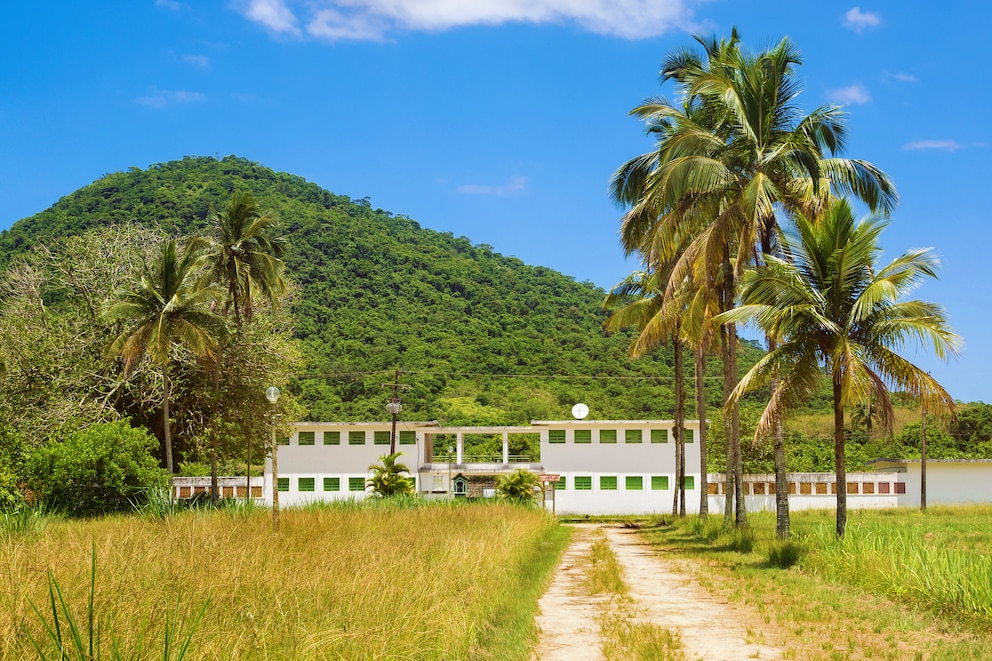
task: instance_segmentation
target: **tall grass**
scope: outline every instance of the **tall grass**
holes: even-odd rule
[[[108,623],[122,649],[140,649],[141,640],[163,640],[169,627],[176,627],[176,604],[188,622],[209,599],[187,657],[198,659],[526,659],[535,636],[532,620],[538,596],[567,539],[567,531],[542,512],[508,505],[426,506],[371,504],[283,511],[281,532],[273,535],[267,512],[194,511],[154,520],[137,516],[51,523],[42,535],[0,539],[0,659],[34,658],[30,637],[41,641],[47,633],[30,605],[49,601],[48,571],[56,577],[69,612],[84,613],[91,586],[100,621]],[[100,569],[98,582],[91,581],[91,549]]]

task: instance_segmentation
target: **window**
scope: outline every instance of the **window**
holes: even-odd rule
[[[340,445],[340,431],[324,431],[323,434],[323,445]]]
[[[626,429],[625,432],[625,443],[642,443],[642,431],[639,429]]]
[[[399,431],[399,443],[402,445],[416,445],[416,432],[412,431]]]
[[[298,478],[298,492],[315,492],[315,478],[309,477],[311,478]]]
[[[287,476],[287,478],[278,478],[277,487],[279,492],[289,492],[289,486],[290,480]]]
[[[389,445],[390,441],[391,435],[389,431],[375,431],[373,441],[375,445]]]
[[[300,431],[298,434],[298,445],[304,446],[305,445],[310,446],[315,445],[315,432],[311,431]]]
[[[366,441],[364,431],[350,431],[348,435],[349,441],[349,445],[364,445]]]
[[[561,475],[559,481],[554,483],[554,490],[566,490],[566,477]]]
[[[600,476],[600,482],[599,486],[600,490],[617,490],[617,476]]]
[[[565,430],[549,430],[549,443],[565,443]]]
[[[335,492],[340,491],[340,478],[336,477],[325,477],[323,480],[323,491],[328,492]]]
[[[592,430],[575,430],[574,435],[574,443],[591,443],[592,439]]]
[[[668,443],[668,429],[650,429],[650,439],[651,443]]]
[[[684,442],[688,444],[689,443],[694,443],[694,429],[684,429]]]
[[[445,484],[445,479],[443,475],[434,475],[432,483],[435,491],[444,489]]]
[[[365,492],[365,477],[348,477],[348,487],[350,492]]]
[[[592,490],[592,476],[576,476],[573,478],[574,490]]]
[[[602,444],[615,444],[617,441],[617,430],[613,429],[605,429],[600,431],[599,436],[599,442]]]
[[[280,435],[277,439],[277,444],[280,445],[289,445],[290,441],[289,437],[281,436]]]
[[[684,488],[687,490],[694,490],[694,476],[684,476]]]
[[[668,490],[669,486],[669,480],[668,476],[651,476],[651,490]]]
[[[625,481],[625,490],[643,490],[643,476],[626,476]]]

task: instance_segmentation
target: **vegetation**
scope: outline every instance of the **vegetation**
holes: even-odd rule
[[[533,620],[536,603],[569,533],[541,511],[500,505],[422,504],[378,498],[363,504],[350,503],[283,512],[280,535],[272,535],[266,512],[198,511],[155,520],[127,517],[51,522],[43,532],[0,545],[0,660],[34,657],[28,634],[40,642],[47,634],[30,603],[44,610],[49,598],[46,567],[56,579],[68,609],[83,626],[93,585],[94,620],[104,633],[104,647],[111,645],[110,633],[127,658],[161,658],[166,627],[172,627],[178,643],[208,600],[186,658],[367,658],[371,655],[394,659],[527,659],[536,636]],[[145,656],[134,654],[143,643]],[[95,556],[96,580],[91,580]]]
[[[398,458],[404,453],[396,452],[380,457],[380,464],[374,464],[369,466],[372,476],[366,480],[366,488],[371,490],[374,495],[382,497],[409,496],[414,495],[414,482],[409,476],[409,468],[404,464],[397,462]]]
[[[536,474],[524,469],[518,469],[510,473],[501,475],[497,478],[496,491],[499,498],[509,501],[524,504],[534,504],[542,495],[542,484]]]
[[[987,521],[992,511],[988,506],[927,509],[927,513],[907,509],[853,512],[845,538],[836,538],[832,511],[794,512],[792,540],[777,540],[773,516],[769,513],[753,514],[749,524],[755,542],[746,554],[732,549],[732,534],[693,518],[643,530],[648,539],[676,555],[705,560],[705,570],[694,574],[702,587],[722,594],[754,616],[754,628],[763,628],[776,636],[776,643],[793,659],[920,659],[943,660],[989,658],[992,653],[987,598],[981,597],[990,579],[983,550],[989,542]],[[791,570],[784,570],[770,558],[794,560]]]

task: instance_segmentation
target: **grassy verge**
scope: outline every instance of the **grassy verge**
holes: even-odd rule
[[[602,650],[606,661],[685,661],[682,643],[678,633],[652,623],[638,620],[638,608],[627,596],[628,589],[623,580],[622,567],[602,532],[598,532],[589,555],[584,588],[587,594],[605,597],[600,604],[598,619],[602,641]]]
[[[974,585],[992,580],[986,553],[992,537],[988,524],[992,508],[931,509],[926,515],[908,509],[852,513],[844,541],[833,536],[833,512],[799,512],[793,514],[794,540],[785,544],[774,539],[774,516],[768,513],[751,514],[751,527],[747,532],[724,533],[712,516],[706,523],[693,518],[644,530],[650,540],[697,562],[691,563],[701,584],[743,605],[754,615],[753,628],[767,631],[791,659],[992,659],[992,621],[986,612],[990,601],[980,602],[986,588]]]
[[[89,600],[109,659],[111,643],[121,649],[125,658],[163,657],[160,642],[178,622],[198,622],[186,659],[526,659],[535,639],[533,616],[538,598],[569,534],[541,511],[497,504],[462,506],[376,503],[284,511],[281,532],[274,535],[266,512],[186,512],[162,518],[118,517],[87,521],[52,521],[38,534],[0,536],[0,659],[38,658],[30,641],[51,638],[31,604],[48,605],[51,574],[60,588],[59,615],[88,623]]]

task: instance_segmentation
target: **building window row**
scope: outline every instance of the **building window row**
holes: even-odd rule
[[[297,444],[301,446],[316,446],[318,432],[312,431],[299,431],[297,435]],[[341,431],[322,431],[320,435],[322,445],[341,445],[342,435]],[[367,445],[367,431],[348,431],[347,436],[347,444],[352,445]],[[417,445],[416,431],[399,431],[397,439],[399,445]],[[390,445],[391,431],[372,431],[372,444],[377,445]],[[278,440],[278,445],[290,445],[290,438],[282,436]]]
[[[569,476],[561,475],[558,481],[554,483],[554,489],[558,491],[570,490],[579,491],[592,491],[594,482],[592,475],[575,475]],[[643,475],[626,475],[622,481],[624,491],[640,491],[645,490],[645,481]],[[618,491],[620,483],[618,475],[599,475],[597,484],[599,491]],[[651,475],[648,482],[650,490],[656,491],[669,489],[669,475]],[[695,476],[686,476],[684,480],[685,488],[690,491],[695,488]]]
[[[622,436],[623,442],[627,444],[640,444],[645,441],[644,430],[638,429],[624,429]],[[653,428],[648,431],[647,437],[651,443],[668,443],[670,438],[670,430],[666,428]],[[601,444],[616,444],[620,435],[617,429],[603,429],[598,431],[596,440]],[[575,429],[572,434],[572,441],[576,444],[589,444],[593,442],[593,429]],[[553,444],[566,444],[567,434],[565,429],[548,431],[548,443]],[[695,435],[693,429],[684,429],[685,443],[694,443]]]
[[[302,493],[316,492],[319,484],[322,492],[342,492],[342,487],[346,487],[348,492],[366,492],[366,477],[362,476],[346,477],[346,482],[342,483],[342,477],[323,477],[319,483],[316,477],[295,477],[296,491]],[[291,477],[280,477],[277,484],[279,492],[290,492]],[[417,481],[415,476],[407,476],[412,480]]]

